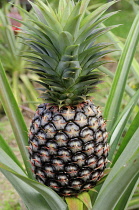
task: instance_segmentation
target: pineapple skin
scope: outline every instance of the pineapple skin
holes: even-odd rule
[[[102,116],[100,109],[93,104],[90,100],[88,100],[75,106],[66,106],[61,108],[46,103],[39,105],[31,124],[29,135],[29,154],[32,167],[36,179],[40,182],[51,188],[61,196],[71,196],[76,195],[84,191],[87,191],[95,186],[98,181],[103,177],[103,172],[106,167],[109,148],[107,141],[107,137],[106,124]]]

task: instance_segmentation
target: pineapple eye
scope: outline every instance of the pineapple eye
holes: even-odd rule
[[[93,129],[93,131],[97,131],[97,130],[99,126],[98,119],[95,117],[89,117],[89,127]]]
[[[100,159],[99,160],[97,164],[98,165],[97,168],[101,170],[103,170],[105,166],[105,161],[103,157]]]
[[[49,164],[46,164],[45,166],[45,170],[44,171],[47,177],[52,177],[53,178],[55,174],[54,173],[54,167]]]
[[[38,133],[36,137],[38,141],[39,146],[40,145],[44,145],[46,141],[46,136],[44,132],[42,131],[38,132]]]
[[[107,157],[108,155],[109,149],[109,145],[107,144],[105,144],[104,149],[104,156]]]
[[[82,150],[82,146],[83,142],[80,140],[76,138],[72,139],[68,142],[69,149],[74,153]]]
[[[61,191],[61,195],[65,196],[74,195],[75,193],[73,189],[67,188],[66,189],[62,189]]]
[[[37,111],[39,115],[43,114],[46,108],[46,105],[45,107],[46,104],[41,104],[38,106],[38,110]]]
[[[64,166],[64,161],[59,158],[53,158],[52,163],[52,164],[57,171],[62,170],[63,170]]]
[[[99,158],[103,153],[103,146],[104,148],[103,144],[98,144],[99,145],[96,145],[95,149],[95,153]]]
[[[78,152],[76,154],[72,156],[72,161],[73,159],[74,163],[78,164],[79,166],[83,166],[85,164],[86,156],[84,153]]]
[[[94,134],[92,130],[87,127],[86,127],[82,129],[80,135],[81,136],[83,141],[86,142],[91,140],[94,139]]]
[[[77,190],[81,190],[80,189],[83,183],[82,179],[74,179],[70,180],[70,186]]]
[[[56,141],[56,142],[58,145],[59,146],[66,146],[68,139],[68,137],[66,136],[67,135],[62,132],[58,132],[60,133],[57,133],[55,137]]]
[[[45,162],[50,160],[50,155],[48,151],[46,150],[41,150],[40,152],[40,156],[42,161]]]
[[[87,118],[83,113],[79,112],[76,114],[75,121],[80,127],[81,127],[85,126],[87,123]]]
[[[57,174],[56,179],[62,186],[67,185],[68,185],[69,180],[68,179],[68,175],[65,174],[61,172],[62,173]]]
[[[65,162],[66,161],[70,160],[71,156],[71,152],[67,149],[65,148],[61,148],[63,149],[59,149],[58,153],[58,157],[62,158]]]
[[[87,190],[88,190],[94,186],[92,183],[90,183],[83,185],[82,190],[82,191]]]
[[[38,141],[34,139],[31,141],[30,142],[31,146],[32,144],[32,151],[35,152],[38,150],[38,145],[39,147],[38,142]]]
[[[104,144],[107,140],[108,136],[108,132],[104,132],[103,134]]]
[[[95,145],[94,145],[93,141],[91,141],[87,143],[84,145],[83,151],[88,155],[90,155],[94,153],[94,149]]]
[[[52,123],[48,123],[50,124],[45,125],[44,130],[46,133],[46,137],[49,138],[53,138],[56,132],[56,129]]]
[[[42,180],[43,180],[44,183],[46,179],[44,172],[40,171],[42,170],[37,170],[36,177],[36,178],[38,177]]]
[[[101,129],[103,132],[106,131],[106,123],[102,117],[100,117],[99,120],[99,125]]]
[[[91,156],[86,160],[86,164],[89,165],[87,166],[94,169],[96,167],[97,163],[97,157],[92,155],[93,156]]]
[[[35,154],[33,159],[34,161],[34,165],[38,167],[41,167],[41,160],[39,155]]]
[[[46,147],[49,151],[49,152],[51,155],[56,154],[57,154],[58,147],[57,143],[51,140],[50,140],[46,142]]]
[[[91,181],[96,182],[97,181],[99,177],[99,173],[97,172],[95,172],[91,174],[90,179]]]
[[[46,111],[45,113],[44,111],[44,114],[42,118],[41,119],[41,126],[45,126],[49,121],[50,120],[52,115],[51,112]]]
[[[77,175],[79,169],[77,165],[76,164],[72,164],[70,163],[66,165],[65,168],[66,173],[67,173],[72,177]]]
[[[97,107],[93,104],[90,104],[91,109],[92,109],[95,114],[96,115],[97,115],[99,107]]]
[[[60,187],[61,188],[58,182],[57,181],[49,180],[48,181],[48,186],[54,190],[57,191],[59,191]]]
[[[74,123],[73,122],[69,122],[66,127],[65,130],[65,131],[70,138],[73,137],[77,137],[79,134],[79,130],[80,130],[78,126]]]
[[[98,143],[103,141],[103,135],[101,131],[100,131],[96,133],[96,142]]]
[[[94,105],[92,109],[90,106],[86,105],[84,108],[85,115],[88,116],[95,116],[97,114],[97,110],[94,109]]]
[[[83,168],[79,171],[78,176],[79,174],[79,178],[81,178],[85,181],[87,181],[90,177],[91,172],[92,174],[92,170],[89,168]]]
[[[66,119],[65,120],[69,121],[67,120],[73,120],[75,116],[75,110],[73,109],[64,107],[61,111],[62,116]]]
[[[66,122],[62,116],[58,115],[56,115],[55,117],[54,115],[53,122],[57,130],[64,129],[64,128],[66,124]]]
[[[35,119],[33,123],[35,127],[39,128],[41,124],[41,120],[38,118],[36,119]]]

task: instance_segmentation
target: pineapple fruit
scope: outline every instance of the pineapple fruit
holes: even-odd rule
[[[39,0],[34,3],[30,2],[33,8],[33,13],[27,13],[29,20],[21,23],[25,26],[22,30],[25,35],[25,43],[33,48],[27,56],[33,64],[31,70],[36,72],[40,78],[38,82],[44,87],[40,89],[43,91],[42,97],[46,103],[39,105],[30,126],[29,137],[29,154],[33,172],[37,180],[56,191],[61,196],[71,196],[93,188],[102,177],[106,166],[109,147],[107,140],[106,122],[103,118],[99,107],[95,106],[91,100],[96,86],[101,80],[101,73],[96,69],[107,61],[99,59],[112,50],[102,50],[111,44],[105,43],[96,43],[96,38],[110,30],[113,27],[103,28],[99,24],[117,12],[104,13],[115,1],[106,4],[100,7],[93,12],[88,14],[86,9],[90,0],[83,0],[76,3],[72,0],[60,0],[59,5],[57,9],[53,9],[49,2],[45,3]],[[34,23],[34,27],[30,25],[30,21]]]

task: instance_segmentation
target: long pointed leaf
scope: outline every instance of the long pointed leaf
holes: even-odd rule
[[[139,111],[136,116],[130,126],[125,136],[122,141],[118,150],[114,158],[112,165],[114,165],[117,160],[122,153],[125,148],[127,144],[130,140],[134,134],[137,130],[139,126],[138,124],[139,120]]]
[[[66,210],[67,208],[66,204],[65,203],[51,188],[47,187],[44,185],[36,181],[34,181],[18,173],[11,169],[11,167],[7,166],[8,165],[1,162],[0,164],[0,168],[1,168],[16,176],[17,177],[22,181],[28,185],[32,188],[33,188],[41,194],[47,202],[47,203],[51,208],[53,210]],[[32,210],[31,208],[30,210]],[[47,207],[46,208],[47,210]]]
[[[112,79],[114,78],[114,73],[107,69],[107,68],[103,66],[99,66],[98,69],[107,75]],[[134,90],[127,84],[125,88],[125,90],[130,97],[131,97],[135,94],[135,90]],[[138,101],[138,106],[139,104],[139,99]]]
[[[117,119],[121,103],[122,100],[125,87],[127,78],[131,64],[135,51],[139,38],[139,14],[138,14],[135,19],[131,28],[130,32],[126,41],[125,47],[124,49],[118,65],[114,80],[112,86],[109,97],[108,98],[104,113],[104,117],[109,120],[112,120],[107,124],[108,126],[108,131],[111,130],[112,127],[116,119]]]
[[[28,154],[26,147],[24,147],[28,145],[28,140],[27,129],[21,113],[14,97],[12,91],[10,87],[3,68],[1,62],[0,63],[0,98],[6,113],[8,117],[10,122],[19,147],[24,163],[29,177],[34,178],[30,169],[30,165],[29,161]]]
[[[3,138],[0,134],[0,148],[4,149],[2,150],[4,151],[8,154],[17,165],[24,171],[24,170],[20,162],[17,158],[15,154],[13,152],[11,148]]]
[[[133,199],[129,202],[129,204],[127,210],[131,210],[136,209],[138,210],[139,208],[139,201],[138,197]]]
[[[124,45],[116,35],[111,31],[110,31],[105,35],[109,36],[107,37],[113,41],[111,42],[114,42],[115,47],[120,50],[123,51],[124,47]],[[131,67],[132,72],[133,72],[136,77],[136,78],[139,82],[139,64],[134,56],[133,61]],[[105,28],[107,27],[102,23],[101,26]]]
[[[9,171],[5,171],[7,170],[1,168],[2,165],[6,167],[8,167],[12,169],[15,173],[19,173],[21,177],[22,176],[26,177],[26,175],[16,163],[1,149],[0,150],[0,170],[10,182],[16,190],[20,196],[23,200],[25,204],[28,208],[30,210],[36,210],[40,209],[43,210],[47,209],[48,210],[52,210],[50,209],[48,204],[42,196],[35,190],[26,183],[24,182],[13,174],[9,173]]]
[[[28,210],[39,210],[37,209],[46,210],[52,210],[49,206],[45,199],[40,195],[37,191],[30,187],[31,186],[27,184],[20,179],[18,178],[14,175],[10,173],[3,169],[0,169],[0,170],[3,174],[9,181],[13,186],[20,196]]]
[[[136,104],[138,100],[139,96],[139,89],[134,96],[132,98],[121,114],[120,116],[114,125],[111,133],[110,134],[110,143],[111,147],[109,155],[109,160],[111,160],[113,155],[120,140],[120,138],[123,133],[125,127],[127,123],[129,118],[131,115],[132,111]]]
[[[139,137],[138,139],[139,133],[139,128],[138,128],[123,152],[113,167],[111,171],[107,177],[99,193],[95,203],[92,210],[96,210],[101,209],[102,205],[103,206],[103,210],[114,209],[114,208],[119,201],[120,199],[119,195],[123,192],[127,185],[129,184],[133,177],[139,173]]]
[[[138,179],[139,175],[139,172],[138,175],[137,173],[130,182],[129,184],[125,189],[125,190],[122,195],[119,202],[118,203],[115,207],[115,210],[117,210],[121,209],[126,210],[128,205],[128,202],[132,197],[135,190],[136,189],[139,182],[139,177]]]
[[[55,32],[60,33],[62,30],[61,24],[59,22],[56,18],[56,14],[55,16],[52,16],[55,14],[53,10],[53,15],[52,14],[49,10],[48,6],[44,3],[42,1],[38,0],[37,2],[39,6],[39,8],[35,5],[37,4],[35,4],[30,1],[30,3],[35,11],[35,12],[39,18],[40,20],[41,21],[42,21],[41,18],[43,16],[45,20],[46,21],[47,19],[47,24],[55,30],[53,31],[57,31]],[[46,24],[46,22],[44,23]]]

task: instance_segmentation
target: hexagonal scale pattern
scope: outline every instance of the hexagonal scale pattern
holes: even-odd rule
[[[107,143],[107,137],[106,124],[102,117],[100,110],[91,101],[87,101],[77,106],[71,107],[63,107],[59,109],[57,106],[52,106],[48,104],[43,104],[39,105],[31,124],[29,135],[29,153],[33,171],[37,180],[42,183],[50,187],[54,190],[61,196],[68,196],[75,195],[83,191],[87,191],[91,188],[93,188],[103,175],[103,172],[106,166],[109,147]]]

